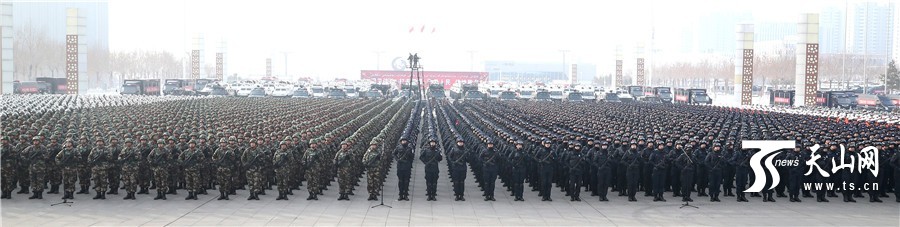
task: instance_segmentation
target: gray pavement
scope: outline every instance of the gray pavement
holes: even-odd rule
[[[496,202],[484,202],[470,172],[466,183],[467,202],[453,202],[452,188],[446,173],[446,165],[442,164],[438,190],[438,202],[425,201],[424,172],[421,163],[417,163],[411,189],[411,201],[395,201],[397,197],[396,176],[393,167],[385,187],[385,204],[394,208],[379,207],[369,208],[379,203],[366,201],[365,180],[350,201],[336,201],[337,184],[333,184],[318,201],[305,201],[306,190],[296,191],[289,201],[276,201],[274,191],[256,201],[246,201],[247,191],[240,191],[229,201],[215,201],[216,195],[200,195],[200,200],[184,201],[186,193],[181,192],[165,201],[152,201],[153,195],[139,195],[137,200],[122,200],[123,195],[108,195],[105,201],[90,200],[91,196],[77,195],[71,207],[49,205],[59,201],[60,195],[45,195],[43,200],[27,200],[28,195],[14,194],[14,199],[0,201],[3,226],[184,226],[192,225],[209,226],[465,226],[483,225],[494,226],[504,225],[525,226],[568,226],[703,225],[719,226],[730,225],[828,226],[900,226],[900,206],[890,198],[883,203],[872,204],[863,199],[858,203],[845,203],[833,198],[831,203],[816,203],[808,198],[802,203],[790,203],[783,197],[776,203],[764,203],[758,198],[750,198],[751,202],[738,204],[733,197],[722,197],[722,203],[709,203],[706,197],[694,197],[699,209],[689,208],[679,209],[680,199],[667,197],[669,202],[652,202],[652,198],[639,196],[639,202],[627,202],[626,198],[612,195],[609,202],[600,202],[582,192],[584,202],[570,202],[556,187],[553,192],[553,202],[541,202],[537,194],[526,187],[525,202],[515,202],[498,182]]]

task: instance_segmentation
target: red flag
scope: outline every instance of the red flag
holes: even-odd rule
[[[424,32],[425,28],[425,26],[423,25],[420,30],[420,32]]]
[[[412,33],[414,31],[414,27],[412,25],[409,29],[409,33]]]

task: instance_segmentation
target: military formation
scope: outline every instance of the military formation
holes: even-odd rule
[[[464,201],[475,192],[486,201],[496,201],[496,196],[507,196],[514,201],[526,201],[526,190],[536,192],[541,201],[552,201],[552,193],[562,193],[572,202],[594,197],[601,202],[616,198],[637,202],[645,197],[659,203],[675,198],[688,202],[701,197],[717,203],[726,196],[743,203],[760,196],[763,202],[776,202],[776,198],[789,197],[790,203],[812,198],[821,203],[839,195],[847,203],[863,198],[879,203],[891,193],[900,203],[900,157],[897,153],[899,125],[875,119],[857,119],[782,111],[711,106],[626,103],[556,103],[388,99],[263,99],[176,97],[39,95],[35,96],[3,96],[3,129],[0,162],[0,187],[3,199],[13,199],[13,194],[30,194],[29,199],[43,199],[44,194],[63,194],[61,199],[80,199],[81,195],[99,200],[122,193],[125,200],[149,199],[164,200],[183,192],[186,200],[195,200],[218,191],[217,200],[229,200],[240,191],[246,191],[247,200],[258,200],[269,193],[277,200],[287,200],[297,192],[307,200],[316,200],[331,188],[340,200],[348,200],[357,193],[367,194],[370,201],[382,198],[388,172],[395,168],[399,201],[410,201],[413,172],[424,171],[426,201],[437,201],[438,181],[448,181],[455,201]],[[795,149],[772,156],[770,160],[798,164],[773,166],[782,181],[757,193],[743,193],[755,181],[750,160],[758,150],[741,148],[744,140],[795,140]],[[878,183],[879,187],[864,190],[812,189],[803,186],[807,183],[846,183]],[[843,161],[871,154],[867,148],[876,147],[878,161],[857,169],[841,168]],[[479,191],[467,190],[466,183],[474,181]],[[879,172],[868,171],[872,164]]]

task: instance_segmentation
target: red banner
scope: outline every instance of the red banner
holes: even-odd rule
[[[467,83],[484,82],[488,80],[488,72],[458,72],[436,71],[422,71],[422,79],[426,84],[433,83],[443,83],[445,88],[448,89],[454,84],[458,82]],[[377,83],[391,83],[398,84],[408,82],[410,78],[411,72],[407,71],[368,70],[361,70],[361,79],[371,80]],[[412,79],[416,79],[414,75]]]

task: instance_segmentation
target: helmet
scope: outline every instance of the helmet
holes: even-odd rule
[[[222,138],[218,141],[221,143],[227,143],[227,140],[224,138]]]
[[[191,144],[195,144],[196,146],[197,143],[195,139],[192,139],[187,143]]]
[[[163,144],[167,142],[163,139],[158,139],[157,142],[159,144]]]
[[[250,138],[249,143],[255,143],[253,144],[257,143],[257,141],[254,137],[253,139],[251,139]]]
[[[126,138],[124,142],[124,143],[128,144],[126,143],[133,143],[133,140],[130,138]]]

